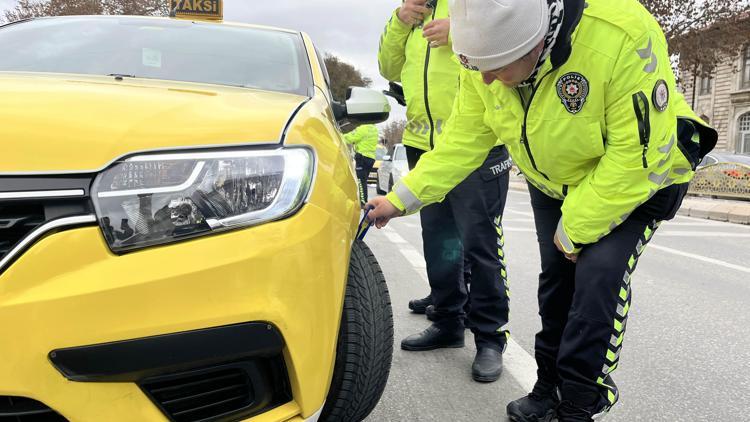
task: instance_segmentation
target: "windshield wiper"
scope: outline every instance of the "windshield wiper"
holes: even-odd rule
[[[115,78],[115,80],[120,81],[121,81],[125,78],[136,78],[136,76],[134,75],[127,74],[112,73],[107,75],[107,76],[111,76]]]

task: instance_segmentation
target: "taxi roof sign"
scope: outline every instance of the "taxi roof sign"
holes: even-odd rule
[[[170,0],[170,17],[205,20],[223,20],[223,0]]]

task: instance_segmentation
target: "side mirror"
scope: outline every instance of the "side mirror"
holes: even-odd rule
[[[339,103],[333,103],[333,111],[336,118],[339,122],[346,121],[356,124],[373,124],[380,123],[388,119],[391,107],[385,96],[380,92],[366,88],[356,87],[350,87],[347,93],[347,98],[345,106]]]

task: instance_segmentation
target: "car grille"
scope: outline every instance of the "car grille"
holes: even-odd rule
[[[0,262],[9,255],[18,244],[36,229],[46,223],[63,218],[93,215],[93,207],[88,195],[93,175],[34,176],[0,176]],[[78,191],[82,192],[82,196],[71,196],[67,193],[57,197],[50,194],[57,191],[64,192]],[[40,195],[34,198],[34,193]],[[1,273],[5,268],[0,268]]]
[[[281,356],[270,359],[256,359],[251,362],[233,364],[173,375],[157,377],[140,383],[141,387],[172,421],[180,422],[215,421],[223,421],[243,419],[266,411],[291,400],[291,393],[286,372]]]
[[[32,399],[22,397],[6,396],[0,396],[0,422],[67,422],[67,419],[57,413],[42,403]]]
[[[36,228],[45,222],[44,206],[40,203],[25,203],[7,204],[0,203],[0,260],[22,239]]]

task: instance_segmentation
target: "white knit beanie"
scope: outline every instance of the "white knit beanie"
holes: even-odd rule
[[[454,52],[459,58],[463,66],[471,70],[488,71],[503,67],[523,57],[532,51],[545,36],[549,28],[549,12],[547,0],[451,0],[450,7],[451,32]]]

